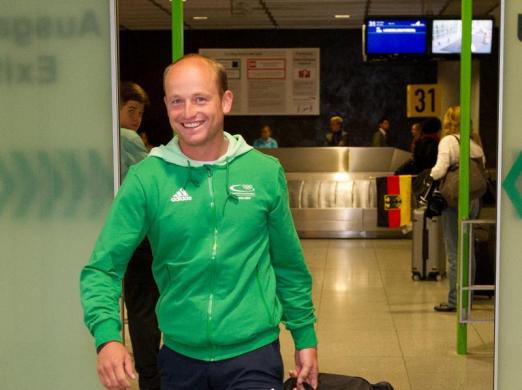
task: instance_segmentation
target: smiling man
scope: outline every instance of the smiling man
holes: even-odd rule
[[[311,295],[311,279],[290,214],[285,176],[279,161],[248,146],[240,135],[233,136],[223,131],[224,117],[232,107],[233,95],[227,86],[226,72],[219,63],[199,55],[188,55],[166,68],[164,75],[165,102],[170,123],[176,135],[168,145],[153,149],[149,158],[131,168],[112,208],[89,263],[81,274],[82,299],[86,323],[101,348],[98,358],[98,372],[102,383],[109,389],[127,389],[133,374],[128,353],[121,343],[118,302],[121,278],[133,249],[147,235],[154,253],[153,272],[160,291],[157,313],[164,344],[159,356],[162,390],[282,389],[283,368],[279,345],[279,322],[283,322],[292,334],[296,349],[296,367],[290,373],[297,378],[297,389],[302,390],[306,382],[317,388],[317,340],[314,328],[315,318]]]

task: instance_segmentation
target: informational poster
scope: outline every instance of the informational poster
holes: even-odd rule
[[[227,71],[229,86],[234,95],[234,103],[230,115],[319,115],[320,52],[319,48],[312,48],[288,49],[200,49],[200,53],[216,60],[223,64]]]

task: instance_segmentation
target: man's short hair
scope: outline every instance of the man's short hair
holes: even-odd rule
[[[386,116],[382,116],[384,117],[381,117],[378,123],[379,124],[384,123],[382,122],[386,121],[390,122],[388,117]]]
[[[223,65],[212,58],[196,53],[189,53],[180,58],[168,65],[163,73],[163,88],[165,91],[165,80],[171,68],[179,62],[188,59],[193,58],[197,58],[206,62],[211,67],[214,72],[216,79],[219,95],[221,98],[228,88],[228,84],[227,71]]]
[[[341,123],[342,125],[343,121],[343,118],[339,116],[333,116],[330,118],[330,122],[333,123]]]
[[[167,74],[172,67],[183,60],[193,58],[197,58],[206,62],[211,66],[215,73],[218,90],[220,97],[222,97],[225,91],[228,90],[228,80],[226,70],[222,64],[213,59],[203,55],[196,53],[190,53],[173,62],[166,67],[164,72],[163,79],[163,84],[165,87],[165,81]]]
[[[150,101],[148,95],[142,87],[136,83],[131,81],[124,82],[120,83],[120,104],[123,105],[129,101],[129,100],[133,100],[138,102],[146,106],[150,105]]]

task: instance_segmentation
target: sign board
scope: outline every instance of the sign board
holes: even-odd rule
[[[229,86],[234,95],[234,102],[230,115],[319,115],[320,59],[320,48],[301,48],[299,49],[200,49],[199,52],[218,61],[224,65],[227,71]]]
[[[426,117],[440,117],[441,97],[440,87],[436,84],[411,84],[407,86],[407,118]]]

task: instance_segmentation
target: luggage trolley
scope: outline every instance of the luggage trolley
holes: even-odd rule
[[[493,256],[493,259],[488,259],[494,263],[489,280],[493,284],[470,284],[470,277],[472,274],[472,261],[468,260],[468,279],[465,287],[463,284],[463,262],[460,262],[459,267],[459,286],[458,291],[459,297],[457,311],[459,314],[459,323],[471,323],[492,322],[496,321],[493,319],[474,319],[471,317],[472,301],[472,296],[471,292],[486,291],[487,292],[494,292],[496,288],[495,283],[495,265],[496,267],[495,255],[488,251],[487,255]],[[475,248],[475,243],[476,243],[474,226],[479,225],[496,225],[496,221],[492,219],[472,219],[461,221],[460,238],[460,248],[462,254],[463,248],[463,239],[466,232],[469,232],[469,252],[470,258]],[[464,291],[470,292],[468,295],[467,307],[463,307],[463,299]],[[477,257],[478,253],[475,254],[476,262],[484,260]],[[479,268],[477,263],[477,265],[477,271]]]

